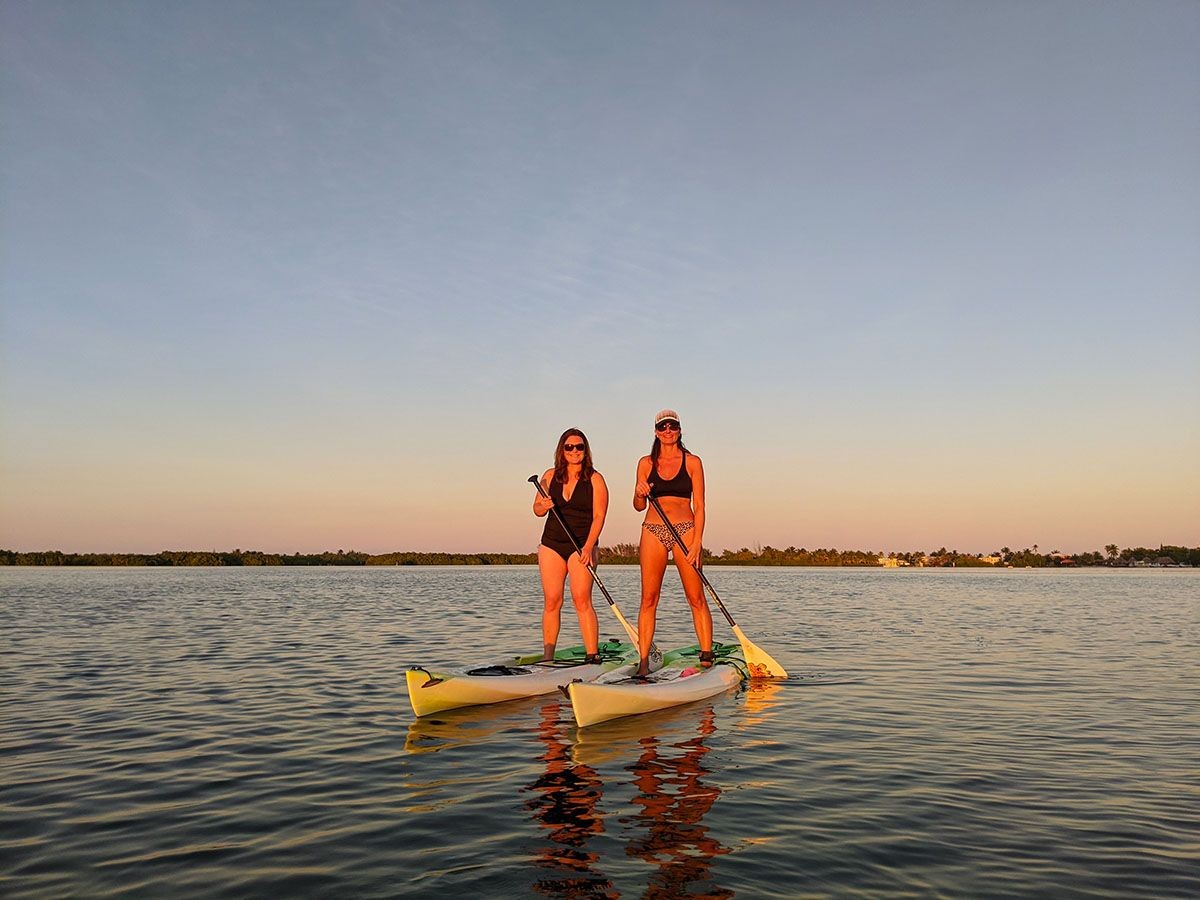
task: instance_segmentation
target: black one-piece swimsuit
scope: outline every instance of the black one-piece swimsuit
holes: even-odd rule
[[[581,548],[586,541],[593,519],[593,491],[591,480],[580,478],[569,500],[564,500],[562,483],[553,480],[549,488],[550,497]],[[575,546],[556,518],[552,513],[548,515],[541,540],[542,544],[558,553],[566,562],[575,551]]]

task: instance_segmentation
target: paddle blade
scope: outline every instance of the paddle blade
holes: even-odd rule
[[[638,647],[640,643],[637,631],[626,619],[614,602],[610,601],[610,607],[629,637],[634,646]],[[663,664],[663,652],[652,642],[648,659],[650,671],[655,671],[661,668]]]
[[[664,661],[664,657],[662,651],[658,648],[656,644],[652,642],[648,658],[648,665],[651,672],[657,671],[662,668]]]
[[[639,638],[636,630],[626,619],[614,602],[610,607],[624,629],[632,644],[636,647],[639,643]]]
[[[750,641],[739,626],[734,625],[733,630],[741,645],[751,678],[787,678],[787,672],[779,663],[766,652]]]

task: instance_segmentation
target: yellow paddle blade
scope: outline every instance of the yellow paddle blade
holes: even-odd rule
[[[614,604],[612,610],[628,636],[632,643],[637,647],[639,640],[636,629],[629,623],[621,612]]]
[[[614,602],[610,607],[628,635],[635,648],[641,645],[637,631],[625,618]],[[661,650],[657,647],[656,643],[652,642],[648,659],[650,671],[655,671],[661,668],[663,663],[663,655]]]
[[[739,626],[733,625],[733,630],[741,645],[751,678],[784,678],[788,677],[785,669],[773,658],[766,652],[750,641]]]

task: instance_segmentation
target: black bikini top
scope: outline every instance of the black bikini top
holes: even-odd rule
[[[657,498],[666,497],[675,497],[690,499],[693,492],[693,483],[687,468],[687,452],[686,449],[678,472],[674,478],[670,479],[662,478],[657,469],[656,464],[652,473],[654,477],[650,496]]]

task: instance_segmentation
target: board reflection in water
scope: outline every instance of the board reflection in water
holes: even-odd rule
[[[718,898],[731,897],[733,892],[714,885],[710,870],[715,857],[729,853],[731,849],[711,836],[703,821],[721,793],[720,787],[702,781],[711,772],[702,764],[709,751],[704,740],[716,731],[713,708],[709,705],[700,712],[696,737],[668,744],[653,736],[640,738],[638,759],[628,769],[639,792],[632,801],[639,811],[624,820],[643,833],[634,836],[627,846],[626,852],[658,867],[658,871],[651,876],[645,897],[686,895]]]
[[[648,897],[682,896],[724,898],[735,893],[715,882],[712,869],[715,859],[733,851],[712,835],[706,821],[723,790],[707,778],[712,774],[704,759],[711,752],[710,739],[723,725],[713,704],[697,705],[621,720],[598,729],[580,730],[573,726],[567,705],[555,699],[542,705],[536,734],[544,749],[541,758],[545,770],[521,791],[534,795],[523,801],[547,842],[533,853],[533,862],[543,873],[530,885],[533,893],[566,897],[617,897],[629,892],[625,883],[633,872],[595,848],[595,840],[606,833],[606,816],[618,815],[619,833],[606,835],[609,846],[616,840],[627,858],[650,864],[651,871],[641,870],[636,894]],[[743,726],[768,717],[777,684],[747,692],[745,707],[754,714]]]
[[[545,768],[541,775],[521,790],[531,794],[524,804],[544,831],[549,842],[536,853],[535,864],[547,873],[532,884],[534,892],[556,896],[579,896],[614,899],[619,896],[612,881],[593,868],[601,857],[587,849],[588,840],[604,831],[603,819],[597,807],[603,792],[603,783],[596,770],[590,766],[573,762],[561,702],[555,699],[542,706],[536,734],[545,748],[541,756]]]

